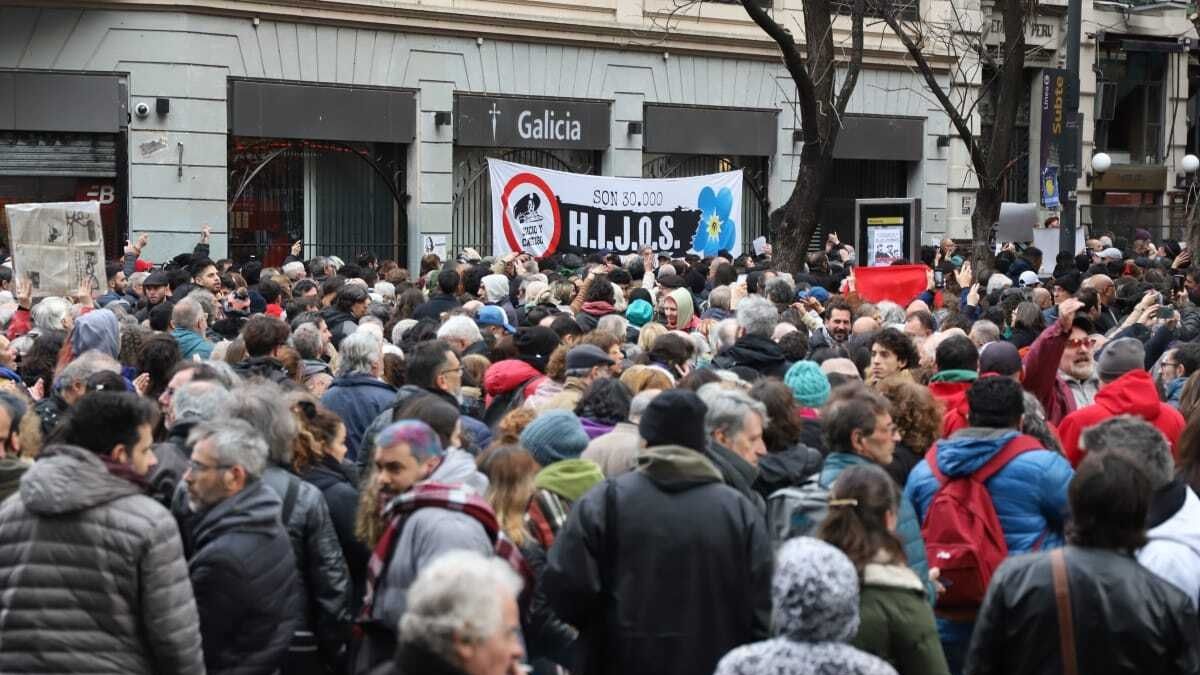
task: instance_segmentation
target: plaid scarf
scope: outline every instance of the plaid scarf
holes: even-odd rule
[[[548,490],[538,489],[531,500],[525,518],[527,528],[542,547],[548,551],[553,544],[558,533],[566,521],[571,506],[571,502]]]
[[[419,509],[427,507],[440,508],[461,512],[472,517],[483,527],[494,546],[495,554],[503,559],[522,577],[527,590],[532,588],[534,577],[531,570],[517,548],[501,531],[493,510],[489,503],[469,490],[462,487],[435,483],[421,483],[396,498],[384,509],[383,517],[390,522],[373,551],[368,565],[365,596],[360,621],[371,621],[374,595],[380,579],[390,563],[400,533],[408,517]]]

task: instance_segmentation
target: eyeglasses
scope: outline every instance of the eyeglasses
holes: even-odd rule
[[[189,470],[196,473],[213,470],[225,470],[233,467],[235,465],[223,464],[212,465],[212,466],[203,464],[194,460],[190,460],[188,463]]]
[[[463,365],[462,367],[461,365],[456,368],[451,368],[440,371],[438,375],[453,373],[457,373],[461,375],[464,371]]]
[[[1173,362],[1163,361],[1162,363],[1161,361],[1161,366],[1179,367],[1180,364],[1177,362]]]
[[[1094,344],[1094,340],[1089,337],[1088,338],[1074,339],[1068,339],[1065,345],[1069,348],[1077,349],[1082,348],[1091,348]]]

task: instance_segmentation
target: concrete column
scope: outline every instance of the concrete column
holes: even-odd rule
[[[408,212],[409,218],[407,237],[409,269],[417,270],[422,252],[422,234],[451,234],[453,210],[453,125],[436,126],[435,113],[441,111],[452,111],[454,86],[453,82],[421,80],[419,84],[417,138],[409,150],[407,191],[410,196]]]

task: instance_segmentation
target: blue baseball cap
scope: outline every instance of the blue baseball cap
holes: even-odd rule
[[[511,334],[515,333],[516,329],[507,322],[507,317],[503,309],[497,306],[485,306],[478,311],[476,319],[476,323],[481,326],[498,326],[503,327],[505,331]]]

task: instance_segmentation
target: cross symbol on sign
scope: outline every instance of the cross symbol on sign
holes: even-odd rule
[[[491,118],[491,126],[493,138],[493,142],[497,142],[497,119],[502,113],[497,104],[494,102],[488,114]]]

